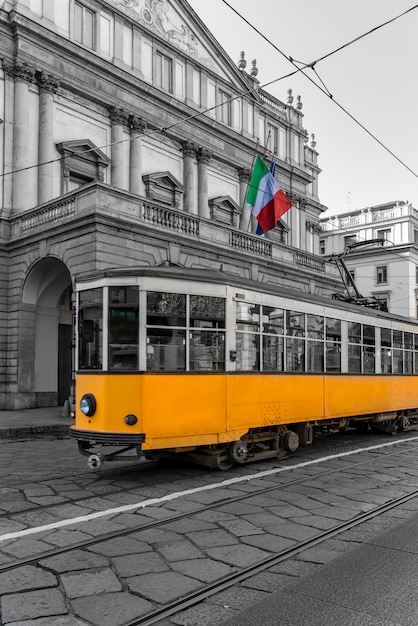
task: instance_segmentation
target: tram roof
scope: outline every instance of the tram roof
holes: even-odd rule
[[[277,284],[258,281],[219,270],[207,268],[190,268],[172,265],[163,265],[150,267],[139,267],[113,268],[78,276],[75,282],[79,284],[109,277],[119,277],[136,276],[170,278],[178,280],[195,281],[216,284],[222,284],[237,288],[250,290],[280,296],[299,301],[326,306],[374,317],[405,322],[418,326],[418,320],[375,309],[362,305],[316,295]]]

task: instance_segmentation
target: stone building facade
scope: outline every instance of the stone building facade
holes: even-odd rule
[[[302,101],[288,90],[284,103],[262,89],[255,60],[248,69],[244,52],[234,64],[185,0],[0,0],[0,351],[0,409],[60,405],[69,397],[72,375],[72,286],[82,274],[111,267],[156,266],[163,264],[216,269],[262,281],[285,285],[320,294],[331,294],[340,284],[337,269],[319,256],[319,217],[324,208],[318,199],[318,156],[313,135],[310,140],[303,126]],[[294,204],[275,229],[262,238],[255,235],[254,219],[245,200],[255,154],[277,162],[276,176]]]

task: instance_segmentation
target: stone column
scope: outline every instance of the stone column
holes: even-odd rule
[[[30,162],[31,146],[29,145],[31,140],[29,115],[30,107],[29,84],[35,82],[35,68],[16,59],[10,63],[3,59],[2,66],[5,73],[13,77],[15,81],[14,92],[14,112],[13,135],[12,182],[12,215],[37,205],[36,188],[36,167],[29,168],[37,164]]]
[[[247,195],[248,191],[248,187],[251,176],[251,170],[245,167],[238,169],[239,183],[239,201],[241,209],[240,219],[239,226],[240,229],[247,232],[251,230],[251,208],[248,204],[246,200]]]
[[[184,158],[184,203],[183,207],[185,212],[198,215],[198,208],[194,201],[194,193],[195,189],[194,180],[194,161],[196,154],[198,148],[196,144],[190,141],[183,142],[182,147]]]
[[[142,135],[146,127],[146,125],[141,118],[135,115],[130,115],[129,117],[128,124],[131,130],[130,149],[129,189],[133,193],[143,196],[145,195],[145,190],[142,178]]]
[[[124,172],[123,143],[123,129],[128,123],[128,116],[124,110],[118,107],[111,107],[109,110],[109,115],[112,122],[111,133],[111,182],[112,186],[122,189],[126,188]]]
[[[210,213],[208,199],[208,189],[207,166],[213,156],[212,152],[204,148],[200,148],[197,152],[198,166],[198,213],[200,217],[210,218]]]
[[[50,75],[44,72],[36,72],[36,78],[40,88],[39,105],[39,132],[38,155],[39,166],[38,169],[38,204],[42,204],[50,200],[54,197],[54,164],[53,162],[55,154],[54,149],[53,126],[53,94],[56,93],[59,87],[59,81]]]

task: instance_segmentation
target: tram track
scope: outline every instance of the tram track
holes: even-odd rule
[[[210,597],[246,580],[253,576],[294,557],[305,551],[318,545],[346,531],[356,527],[374,518],[398,507],[413,499],[418,497],[418,489],[408,495],[397,498],[366,513],[360,514],[355,519],[342,523],[327,531],[323,531],[313,538],[265,559],[240,571],[225,577],[221,580],[206,586],[203,590],[199,590],[143,616],[124,622],[122,626],[152,626],[202,602]]]
[[[57,547],[29,557],[17,559],[0,565],[0,573],[9,572],[25,565],[36,564],[44,559],[64,554],[76,550],[85,549],[110,540],[128,536],[141,531],[157,528],[182,520],[193,517],[209,510],[215,510],[234,503],[242,502],[247,499],[265,495],[269,493],[316,480],[328,476],[351,470],[372,463],[376,459],[367,459],[345,465],[341,467],[318,472],[297,479],[285,481],[272,485],[219,500],[211,504],[206,504],[191,511],[174,514],[164,519],[153,520],[146,524],[142,523],[122,530],[117,530],[103,533],[98,536],[80,541],[61,547]],[[382,454],[383,458],[395,457],[408,451],[415,450],[416,446]],[[393,501],[393,502],[401,502],[403,498],[410,498],[418,496],[418,489]],[[382,512],[385,506],[390,506],[390,502],[375,509],[377,515]],[[43,526],[33,529],[29,529],[28,532],[43,533]],[[291,470],[306,464],[297,464],[287,468]],[[113,516],[112,511],[104,511],[103,516]],[[214,488],[223,488],[223,482],[219,482]],[[244,482],[245,478],[237,478],[235,480]],[[137,509],[141,509],[141,503],[137,503]],[[0,535],[0,554],[2,546],[2,541]],[[306,466],[311,465],[307,461]],[[6,538],[6,542],[11,540]]]

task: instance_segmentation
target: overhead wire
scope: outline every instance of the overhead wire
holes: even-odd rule
[[[238,95],[232,98],[231,101],[256,92],[282,80],[290,77],[298,73],[302,73],[309,80],[327,96],[331,98],[336,104],[382,146],[386,150],[415,176],[418,176],[415,172],[390,150],[353,116],[336,101],[325,85],[322,88],[303,71],[309,68],[313,69],[321,82],[323,82],[320,78],[315,68],[316,64],[342,50],[352,44],[376,31],[390,23],[398,19],[407,13],[418,8],[418,4],[382,24],[379,25],[335,49],[312,62],[307,64],[299,63],[302,67],[298,66],[296,61],[291,57],[287,55],[280,49],[225,0],[220,0],[227,6],[241,19],[246,23],[296,68],[294,71],[283,75],[268,82],[242,92]],[[141,134],[148,137],[156,134],[165,133],[180,125],[206,114],[222,106],[222,103],[192,114],[184,118],[165,127],[161,127],[152,131],[145,131]],[[45,165],[61,161],[62,157],[57,158],[16,169],[6,172],[0,173],[0,178],[39,167]],[[74,152],[74,154],[81,154],[98,149],[103,149],[134,140],[130,137],[119,141],[107,143],[95,148],[91,148],[80,152]]]
[[[300,71],[300,73],[304,76],[332,101],[338,107],[359,126],[386,151],[411,173],[418,178],[418,173],[411,168],[362,123],[353,115],[340,103],[336,100],[326,87],[322,87],[309,76],[304,70],[309,68],[314,69],[318,63],[331,56],[391,23],[399,19],[414,10],[418,8],[418,4],[415,5],[398,15],[377,26],[363,34],[358,36],[329,53],[309,63],[304,64],[304,67],[299,68],[296,61],[289,55],[284,52],[247,19],[226,0],[220,0],[229,8],[252,29],[289,62]],[[316,76],[318,75],[315,69]]]

